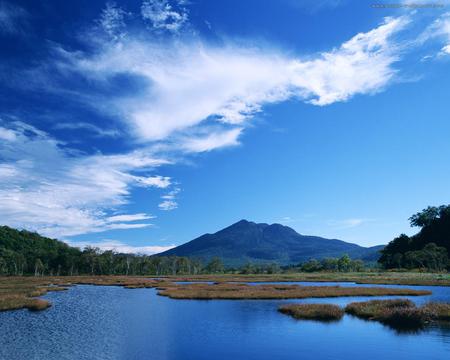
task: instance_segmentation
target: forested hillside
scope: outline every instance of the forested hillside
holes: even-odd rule
[[[379,261],[385,268],[425,268],[433,270],[443,270],[450,267],[449,261],[450,245],[450,205],[443,205],[439,207],[429,207],[410,217],[411,226],[420,228],[420,230],[416,235],[409,237],[403,234],[391,241],[381,252],[382,254]]]
[[[0,226],[0,275],[70,275],[85,274],[108,275],[114,274],[135,275],[150,275],[195,274],[205,269],[199,261],[183,257],[159,257],[131,254],[121,254],[110,250],[105,252],[93,247],[87,247],[83,250],[68,245],[63,242],[41,236],[39,234],[23,230],[21,231],[4,226]],[[222,271],[221,265],[216,261],[207,265],[206,270],[210,272]]]

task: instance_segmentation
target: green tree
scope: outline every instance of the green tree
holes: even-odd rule
[[[423,227],[430,226],[434,221],[450,214],[450,205],[443,205],[438,207],[430,206],[415,214],[409,218],[411,226],[419,227]]]
[[[339,258],[338,261],[338,268],[340,272],[345,272],[350,270],[351,261],[350,257],[346,254],[345,254]]]
[[[224,266],[221,259],[218,257],[214,257],[207,265],[205,269],[206,272],[209,273],[222,273],[224,270]]]

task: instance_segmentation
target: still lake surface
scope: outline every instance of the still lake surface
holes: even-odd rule
[[[83,286],[72,287],[69,291],[50,293],[43,297],[54,303],[50,309],[35,313],[25,310],[0,313],[0,359],[11,360],[119,359],[134,360],[142,359],[161,360],[243,359],[247,360],[280,359],[329,360],[350,359],[379,360],[450,359],[450,325],[428,328],[417,333],[400,333],[378,323],[363,321],[347,315],[340,322],[324,323],[309,321],[298,321],[277,312],[278,305],[285,303],[331,303],[343,305],[353,301],[363,301],[376,298],[357,297],[297,300],[174,300],[157,295],[155,289],[126,289],[119,287]],[[430,289],[434,295],[409,298],[419,304],[432,300],[450,302],[450,287],[403,286],[416,289]],[[373,286],[347,283],[297,283],[307,285]]]

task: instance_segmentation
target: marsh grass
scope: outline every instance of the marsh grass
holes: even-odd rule
[[[173,276],[163,277],[170,281],[194,281],[239,282],[293,282],[297,281],[302,282],[354,282],[358,284],[380,284],[403,285],[443,286],[450,286],[450,274],[446,273],[399,272],[387,272],[359,272],[351,273],[329,272],[299,273],[267,274],[248,275],[238,274],[209,275]]]
[[[62,291],[67,290],[70,286],[78,284],[110,286],[121,286],[129,288],[142,288],[155,287],[158,285],[165,284],[165,282],[147,278],[119,276],[75,276],[73,277],[0,277],[0,311],[14,310],[26,308],[33,311],[39,311],[47,308],[52,305],[46,300],[36,298],[44,295],[50,291]]]
[[[340,320],[344,314],[344,310],[337,305],[327,304],[286,304],[288,305],[283,305],[278,308],[278,312],[289,315],[297,319],[312,320],[328,322]]]
[[[345,311],[347,313],[363,319],[372,320],[380,322],[398,330],[404,329],[409,330],[420,329],[424,327],[427,323],[439,321],[446,321],[450,320],[450,304],[446,303],[441,303],[431,302],[419,307],[409,300],[398,299],[392,300],[375,300],[364,302],[357,302],[351,303],[346,306]]]
[[[422,307],[429,315],[431,319],[435,319],[443,321],[450,321],[450,303],[436,302],[429,302]]]
[[[239,276],[231,275],[215,276],[207,275],[187,277],[164,277],[154,278],[131,276],[72,276],[50,277],[0,277],[0,311],[28,308],[30,301],[51,291],[65,291],[69,286],[78,285],[121,286],[131,289],[142,288],[157,288],[160,295],[168,296],[175,299],[274,299],[307,298],[350,296],[374,296],[429,295],[431,291],[419,291],[408,289],[394,289],[369,287],[309,286],[287,285],[282,284],[276,285],[267,284],[254,286],[238,283],[245,281],[341,281],[345,279],[352,279],[356,276],[361,278],[362,274],[314,274],[277,274],[268,276],[260,275],[247,275]],[[424,279],[428,281],[435,279],[441,285],[450,279],[448,275],[436,274],[427,274]],[[210,285],[204,283],[177,285],[174,281],[201,281],[218,282]],[[371,275],[366,279],[368,283],[382,281],[379,275],[370,273]],[[440,312],[445,313],[445,309],[440,306]],[[391,277],[390,282],[397,277]],[[226,281],[240,281],[230,283]],[[443,275],[443,279],[437,278]],[[439,308],[435,306],[435,312]]]
[[[351,303],[346,306],[345,311],[349,314],[354,315],[358,317],[366,319],[379,318],[384,314],[394,309],[398,309],[416,307],[412,301],[405,299],[393,299],[391,300],[373,300],[365,302],[355,302]]]
[[[49,301],[42,299],[33,299],[29,300],[26,306],[30,311],[41,311],[46,309],[51,306],[51,303]]]
[[[215,284],[194,283],[190,284],[169,284],[165,286],[158,287],[159,290],[158,295],[167,296],[174,299],[289,299],[337,297],[360,296],[400,296],[405,295],[414,296],[431,294],[431,291],[394,288],[364,287],[317,286],[283,285],[266,284],[262,285],[250,285],[239,283],[219,283]]]

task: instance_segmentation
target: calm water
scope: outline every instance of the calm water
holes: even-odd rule
[[[276,301],[266,300],[218,301],[174,300],[156,295],[155,289],[126,289],[118,287],[76,286],[65,292],[48,293],[45,297],[52,301],[53,307],[43,312],[33,313],[26,310],[0,313],[0,359],[11,360],[53,359],[57,360],[72,359],[184,359],[235,359],[305,359],[370,359],[450,359],[450,327],[434,327],[415,334],[400,334],[389,328],[374,322],[366,322],[346,315],[342,321],[330,324],[308,321],[297,321],[277,312],[277,308],[281,303],[294,302],[329,302],[343,305],[352,301],[365,301],[367,297]],[[431,300],[450,301],[450,288],[440,287],[428,287],[434,292],[432,296],[412,297],[418,304]],[[308,285],[328,285],[323,283],[304,283]],[[345,282],[344,286],[360,286]],[[422,289],[427,287],[414,286],[413,288]]]

